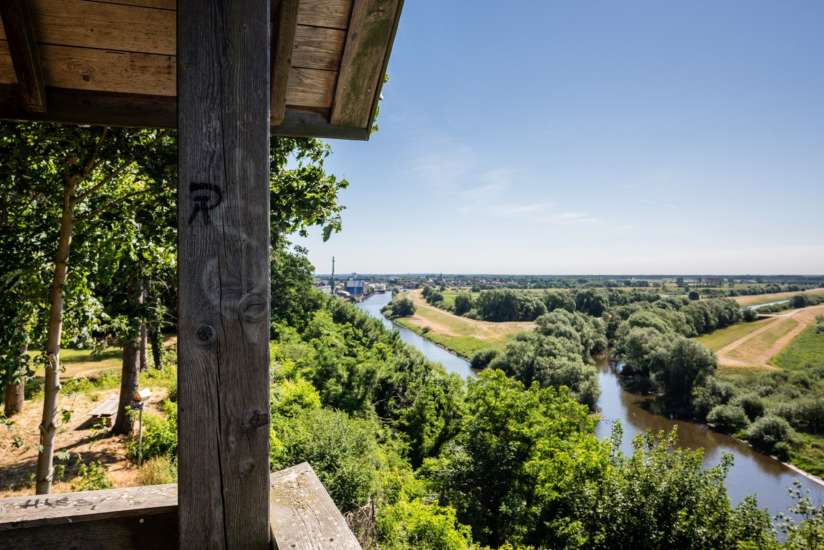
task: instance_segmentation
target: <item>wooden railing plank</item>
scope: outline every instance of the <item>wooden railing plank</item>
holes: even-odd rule
[[[282,550],[362,550],[360,546],[337,507],[308,463],[302,463],[271,475],[270,508],[270,525],[276,548]]]

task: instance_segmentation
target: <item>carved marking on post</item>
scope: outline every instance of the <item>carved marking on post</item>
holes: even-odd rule
[[[187,223],[191,225],[197,217],[198,213],[202,213],[203,225],[209,225],[211,222],[209,211],[220,205],[223,199],[223,194],[221,188],[214,184],[194,182],[190,184],[189,189],[193,205],[193,209]]]

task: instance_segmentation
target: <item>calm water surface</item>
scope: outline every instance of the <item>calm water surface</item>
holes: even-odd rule
[[[598,365],[601,393],[598,403],[602,418],[595,431],[599,438],[609,438],[613,423],[620,420],[624,435],[622,449],[626,455],[632,452],[632,438],[645,430],[671,430],[674,426],[678,426],[678,444],[684,448],[704,450],[704,463],[709,466],[718,464],[724,452],[733,454],[734,464],[726,480],[727,489],[733,502],[738,504],[745,496],[756,495],[761,506],[768,508],[771,514],[786,512],[793,502],[787,491],[794,481],[800,482],[805,490],[809,491],[816,505],[824,503],[824,487],[790,469],[774,459],[753,450],[747,445],[730,437],[713,432],[702,425],[689,422],[675,421],[650,413],[641,407],[644,397],[624,392],[617,375],[605,360]],[[460,375],[465,378],[474,374],[467,361],[407,329],[395,325],[381,314],[380,309],[391,300],[391,292],[370,296],[358,306],[372,316],[381,320],[387,328],[399,331],[402,340],[416,348],[432,361],[439,362],[449,371]]]

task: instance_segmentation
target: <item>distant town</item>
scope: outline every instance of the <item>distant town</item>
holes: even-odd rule
[[[501,288],[531,289],[598,288],[635,288],[658,289],[663,293],[685,293],[691,290],[711,290],[710,294],[731,296],[802,290],[824,286],[824,275],[591,275],[513,275],[491,274],[439,274],[431,273],[409,274],[315,274],[315,285],[322,293],[335,295],[354,302],[358,302],[375,293],[410,290],[431,286],[450,288],[465,288],[477,291]]]

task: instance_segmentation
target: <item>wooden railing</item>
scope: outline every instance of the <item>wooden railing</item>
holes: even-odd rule
[[[170,550],[178,548],[178,525],[177,484],[170,484],[108,490],[18,497],[0,499],[0,549],[66,549]],[[334,549],[357,550],[362,549],[309,463],[303,463],[270,475],[270,526],[274,548],[284,550]]]

